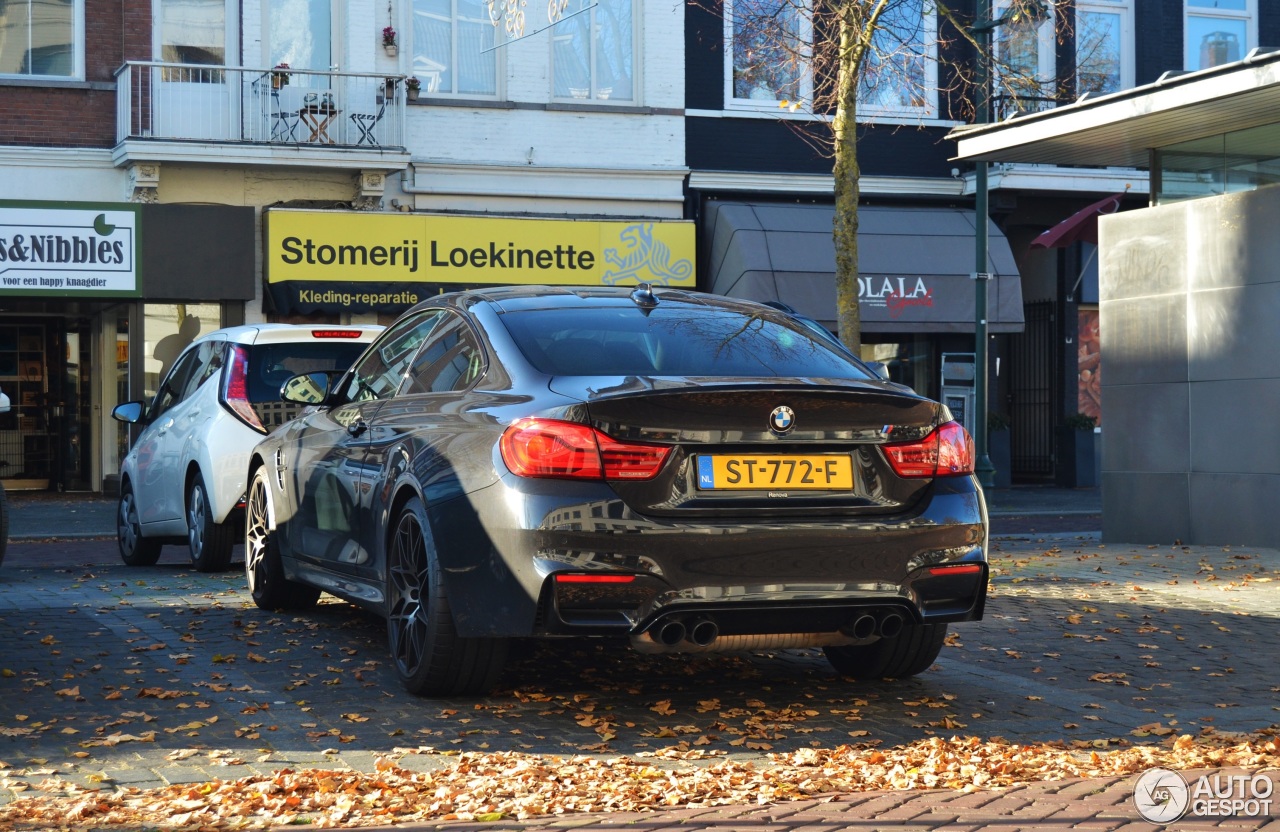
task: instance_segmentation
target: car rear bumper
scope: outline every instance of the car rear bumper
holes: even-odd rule
[[[485,516],[473,527],[488,529],[481,548],[471,534],[438,534],[448,590],[460,635],[629,635],[642,641],[676,620],[690,630],[704,618],[714,621],[720,637],[866,631],[866,622],[853,626],[864,616],[872,616],[878,630],[882,619],[897,615],[904,624],[972,620],[982,617],[986,588],[987,517],[981,491],[969,477],[938,480],[912,512],[894,516],[826,517],[679,521],[635,515],[604,489],[584,489],[582,501],[565,502],[563,482],[556,498],[524,483],[499,485],[471,503]],[[486,548],[489,555],[479,564],[474,555]],[[466,553],[457,545],[471,538]]]

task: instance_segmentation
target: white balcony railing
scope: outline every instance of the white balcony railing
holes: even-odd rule
[[[368,73],[322,72],[129,61],[117,70],[117,141],[140,139],[240,143],[310,147],[404,150],[405,77]]]

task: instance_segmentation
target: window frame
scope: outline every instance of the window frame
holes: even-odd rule
[[[447,309],[419,346],[408,366],[404,378],[396,396],[458,394],[470,389],[480,382],[488,371],[489,361],[481,341],[468,320],[463,315]],[[476,366],[478,361],[478,369],[467,378],[462,386],[451,385],[447,390],[423,389],[423,377],[427,376],[433,383],[439,378],[443,367],[452,363],[464,350],[472,353],[468,366]],[[459,340],[424,366],[419,366],[425,355],[434,345],[456,332]]]
[[[1117,90],[1090,94],[1096,96],[1107,95],[1135,87],[1135,74],[1134,3],[1130,0],[1081,0],[1074,5],[1074,40],[1075,62],[1074,82],[1077,98],[1083,94],[1080,90],[1080,46],[1079,37],[1081,13],[1106,14],[1119,14],[1121,25],[1121,37],[1120,76]]]
[[[1246,9],[1240,10],[1213,8],[1208,6],[1193,6],[1190,0],[1183,0],[1183,68],[1189,71],[1197,71],[1208,67],[1191,68],[1189,59],[1192,53],[1190,22],[1194,18],[1245,21],[1245,42],[1241,47],[1240,59],[1244,58],[1250,50],[1258,46],[1258,0],[1244,0]]]
[[[785,99],[756,99],[735,97],[734,85],[735,54],[734,23],[734,0],[723,0],[722,20],[724,48],[724,110],[761,111],[779,113]],[[811,14],[806,14],[803,18],[798,38],[802,46],[804,69],[800,78],[800,93],[795,103],[808,112],[812,110],[814,97],[814,79],[812,45],[813,35],[813,23]],[[805,2],[806,9],[811,9],[811,5]],[[784,5],[789,0],[779,0]]]
[[[492,93],[464,91],[455,91],[459,75],[457,68],[459,19],[458,12],[459,0],[448,0],[450,7],[450,54],[452,85],[454,89],[446,91],[432,90],[425,73],[415,67],[418,56],[417,29],[418,3],[409,2],[409,19],[407,43],[409,54],[409,65],[408,72],[422,82],[421,93],[422,98],[450,99],[505,100],[506,51],[503,45],[506,41],[505,29],[501,18],[495,25],[491,17],[478,18],[483,25],[490,26],[494,33],[494,48],[492,52],[494,75],[494,89]],[[424,16],[439,19],[440,16],[423,11]],[[483,11],[485,4],[480,2]],[[496,3],[493,8],[500,9]]]
[[[1056,97],[1057,75],[1057,61],[1055,37],[1058,19],[1056,9],[1050,8],[1044,18],[1036,26],[1037,54],[1036,82],[1040,93],[1037,98],[1051,99]],[[1001,35],[1005,27],[997,27],[993,34],[994,76],[993,98],[1009,94],[1002,81],[1001,67],[1004,63]],[[994,0],[992,11],[993,19],[999,19],[1016,0]],[[1053,108],[1053,102],[1035,101],[1030,109],[1018,109],[1018,113],[1035,112]]]
[[[632,89],[630,98],[597,98],[599,87],[597,75],[596,12],[595,8],[585,14],[589,17],[588,26],[592,35],[590,43],[590,88],[586,98],[556,95],[556,64],[555,57],[556,31],[555,24],[551,25],[548,41],[548,58],[549,68],[548,77],[550,85],[549,98],[556,103],[570,103],[583,106],[639,106],[643,100],[642,87],[642,72],[641,31],[643,27],[643,0],[629,0],[631,7],[631,71]],[[592,4],[598,0],[583,0]]]
[[[423,344],[429,341],[433,332],[446,319],[446,309],[431,307],[397,321],[377,337],[357,360],[339,383],[338,397],[343,404],[388,400],[397,396],[404,385],[409,371]],[[421,339],[390,358],[383,351],[390,345],[398,346],[421,329],[424,324],[429,324],[421,334]],[[382,366],[376,374],[369,374],[375,361]],[[392,383],[397,374],[400,379]]]
[[[86,23],[85,0],[70,0],[73,8],[72,21],[72,71],[66,75],[58,75],[27,73],[0,73],[0,82],[17,80],[28,81],[86,81],[85,55],[86,45]],[[29,40],[31,27],[29,15],[27,32]],[[28,0],[29,6],[34,0]]]
[[[938,10],[935,0],[920,0],[921,12],[924,30],[925,52],[923,56],[925,72],[924,89],[929,102],[925,107],[914,107],[888,106],[867,103],[860,84],[858,103],[858,123],[879,118],[937,119],[939,112],[938,77]]]

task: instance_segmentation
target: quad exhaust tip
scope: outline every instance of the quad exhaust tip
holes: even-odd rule
[[[701,618],[696,620],[689,631],[688,637],[690,642],[700,647],[707,647],[715,642],[719,634],[718,624],[710,618]]]
[[[652,626],[644,633],[632,638],[632,645],[643,652],[679,652],[683,650],[700,650],[769,649],[793,647],[817,647],[846,643],[849,638],[864,641],[877,637],[894,638],[904,630],[906,621],[903,615],[890,609],[879,608],[855,613],[837,633],[797,633],[721,636],[718,623],[713,617],[704,614],[684,617],[673,615]]]
[[[670,619],[662,624],[657,630],[656,634],[658,643],[669,647],[674,646],[685,640],[687,632],[684,623],[678,619]]]

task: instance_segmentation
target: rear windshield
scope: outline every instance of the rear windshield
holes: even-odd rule
[[[345,371],[365,349],[366,343],[347,340],[259,344],[249,347],[249,399],[252,403],[279,402],[282,384],[294,375],[320,371]]]
[[[752,315],[720,309],[674,305],[660,306],[646,316],[634,307],[508,311],[501,317],[514,341],[533,366],[547,375],[638,375],[726,377],[799,377],[867,379],[875,377],[833,340],[828,342],[785,314],[768,312]]]

